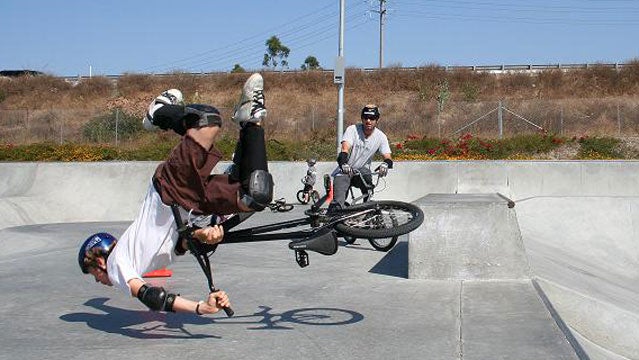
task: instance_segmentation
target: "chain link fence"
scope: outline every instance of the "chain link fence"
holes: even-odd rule
[[[43,110],[0,110],[0,143],[17,145],[44,142],[53,142],[62,144],[66,142],[83,143],[111,143],[117,146],[120,142],[132,139],[142,128],[140,119],[127,114],[118,109],[107,111],[99,111],[83,109],[47,109]]]
[[[446,138],[455,138],[465,133],[487,138],[509,137],[514,135],[546,132],[568,137],[588,135],[623,137],[639,136],[639,99],[630,98],[596,99],[480,101],[474,102],[450,101],[444,104],[433,101],[425,102],[416,99],[387,104],[381,103],[382,117],[378,126],[387,133],[392,141],[402,140],[409,135]],[[117,145],[136,138],[141,130],[141,118],[127,114],[120,110],[98,111],[82,109],[50,109],[46,110],[0,110],[0,143],[17,145],[41,142],[109,143]],[[269,138],[295,140],[335,138],[336,125],[335,108],[330,104],[315,104],[291,116],[282,105],[269,108],[269,117],[264,126]],[[347,104],[345,126],[359,121],[359,107]],[[232,126],[225,127],[227,132]]]

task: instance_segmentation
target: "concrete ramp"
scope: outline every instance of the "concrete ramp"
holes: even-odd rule
[[[219,251],[220,271],[227,269],[235,278],[220,281],[236,295],[234,299],[266,300],[266,306],[295,298],[291,308],[306,306],[311,301],[323,306],[359,310],[367,316],[356,331],[322,326],[280,338],[283,349],[305,338],[311,350],[318,335],[333,351],[300,354],[293,348],[287,357],[265,352],[264,341],[273,342],[273,334],[256,339],[255,332],[234,333],[223,346],[215,346],[216,352],[226,349],[222,357],[237,357],[237,344],[255,343],[251,351],[243,353],[249,358],[351,358],[522,359],[639,359],[639,161],[399,161],[375,197],[413,202],[429,194],[442,194],[419,202],[426,214],[426,224],[412,235],[424,237],[423,243],[410,245],[413,258],[402,254],[400,263],[388,264],[393,252],[410,247],[405,243],[385,255],[372,250],[366,243],[344,248],[333,257],[313,258],[313,266],[300,272],[289,259],[282,259],[280,246],[239,245]],[[86,324],[59,324],[60,309],[86,298],[85,288],[76,289],[79,277],[75,264],[78,241],[108,222],[120,222],[120,232],[135,215],[157,162],[111,162],[103,163],[0,163],[0,278],[22,280],[0,282],[9,299],[0,313],[3,334],[8,334],[1,344],[11,358],[68,357],[76,352],[78,334],[86,334],[84,354],[92,354],[95,331],[86,331]],[[268,164],[276,182],[275,195],[293,201],[307,167],[304,163],[274,162]],[[191,258],[182,260],[190,287],[182,293],[200,293],[201,276]],[[409,271],[411,280],[365,271],[380,262]],[[131,345],[131,349],[145,349],[145,353],[128,352],[129,358],[146,358],[149,342],[135,343],[126,338],[117,344]],[[127,334],[129,314],[115,311],[115,320],[121,319],[124,330],[109,338],[109,343],[120,340],[121,334]],[[131,305],[130,299],[113,296],[113,302],[120,311]],[[330,173],[335,167],[334,161],[317,164],[319,174]],[[108,333],[114,330],[108,321],[87,321]],[[50,298],[42,312],[28,313],[25,309],[42,307],[41,295]],[[183,355],[183,339],[174,341],[174,354]],[[36,338],[42,346],[25,357],[25,350],[32,346]],[[503,194],[516,203],[515,208],[494,193]],[[158,339],[157,350],[164,354],[165,339]],[[264,303],[252,303],[237,308],[256,309]],[[215,336],[227,335],[226,330],[209,329]],[[95,289],[95,298],[104,297],[104,289]],[[76,306],[78,316],[91,320]],[[60,333],[72,334],[61,343]],[[40,328],[38,336],[24,336]],[[141,323],[148,314],[140,310]],[[371,338],[387,340],[371,344]],[[53,282],[43,274],[57,276]]]
[[[460,346],[463,359],[578,359],[582,349],[575,349],[576,342],[570,341],[546,306],[531,279],[531,273],[516,215],[513,202],[498,193],[488,194],[430,194],[414,202],[424,211],[425,219],[421,227],[409,235],[408,258],[408,274],[410,279],[439,280],[459,284],[460,318]]]
[[[414,202],[424,211],[425,219],[423,225],[410,235],[408,267],[408,276],[412,279],[459,280],[484,280],[529,279],[531,274],[512,201],[498,194],[430,194]]]
[[[587,352],[592,358],[613,359],[621,358],[639,359],[639,267],[639,197],[539,197],[523,200],[517,203],[519,222],[532,267],[541,287],[558,313]]]

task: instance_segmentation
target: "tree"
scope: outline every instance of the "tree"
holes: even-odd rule
[[[231,71],[231,73],[242,73],[246,72],[244,68],[239,64],[236,63]]]
[[[290,53],[290,49],[282,44],[280,40],[274,35],[265,42],[265,44],[267,47],[267,51],[264,55],[262,65],[267,66],[271,66],[276,69],[279,64],[283,70],[285,66],[288,67],[287,59]]]
[[[321,67],[316,57],[309,55],[301,66],[302,71],[303,70],[321,70]]]

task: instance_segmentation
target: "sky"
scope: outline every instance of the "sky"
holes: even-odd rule
[[[0,70],[35,70],[58,76],[115,75],[126,73],[211,72],[230,71],[236,63],[248,71],[261,69],[267,39],[275,35],[290,49],[288,69],[299,69],[308,56],[314,56],[325,69],[334,69],[339,43],[339,0],[204,1],[190,0],[169,1],[115,0],[1,0],[0,5]],[[623,63],[639,58],[639,0],[539,0],[517,1],[495,0],[385,0],[384,66],[467,65],[529,65],[600,63]],[[374,68],[379,66],[380,36],[380,0],[345,0],[344,58],[347,67]]]

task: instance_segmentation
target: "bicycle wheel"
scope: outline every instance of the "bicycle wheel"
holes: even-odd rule
[[[395,237],[374,239],[372,238],[368,239],[372,247],[379,251],[386,252],[387,252],[394,247],[398,240],[398,236],[393,236]]]
[[[302,204],[307,204],[308,202],[308,197],[305,196],[305,194],[304,190],[299,190],[296,195],[298,201]]]
[[[357,239],[356,237],[350,236],[345,236],[343,237],[346,243],[349,244],[354,244]]]
[[[389,238],[382,238],[376,239],[370,238],[368,240],[372,247],[378,251],[387,252],[394,247],[398,240],[398,236],[394,236]],[[393,218],[393,227],[398,225],[397,219]]]
[[[376,238],[385,238],[398,236],[411,232],[421,225],[424,219],[424,215],[420,208],[412,204],[398,201],[370,201],[365,203],[351,206],[340,210],[340,215],[337,216],[339,220],[335,225],[335,229],[344,235],[367,239]],[[353,216],[348,216],[358,212],[365,212],[361,215]]]

